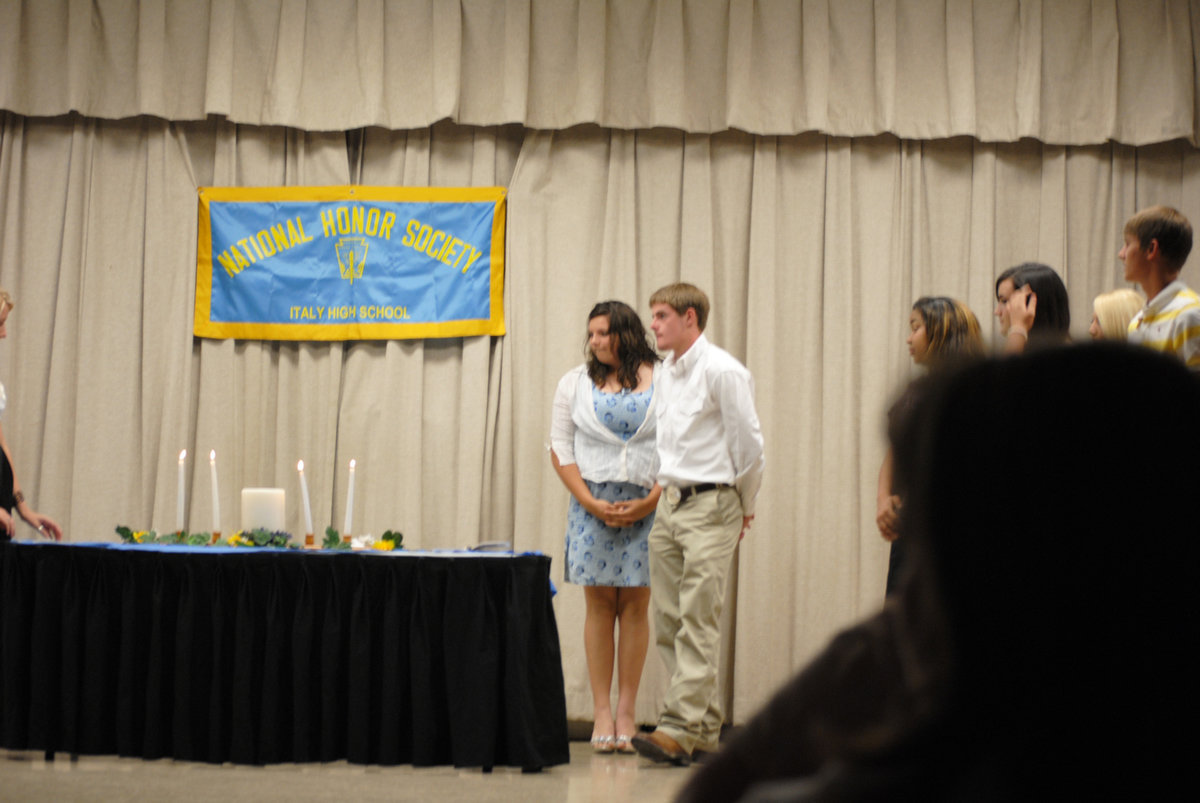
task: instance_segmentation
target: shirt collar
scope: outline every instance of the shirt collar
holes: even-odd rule
[[[707,349],[708,341],[702,332],[682,356],[678,358],[673,354],[665,363],[665,367],[669,369],[676,375],[689,373],[699,360],[703,352]]]
[[[1176,279],[1164,287],[1153,299],[1149,300],[1145,306],[1145,313],[1152,314],[1159,312],[1166,307],[1185,286],[1181,279]]]

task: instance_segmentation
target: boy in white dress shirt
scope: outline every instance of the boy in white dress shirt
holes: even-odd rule
[[[634,737],[633,744],[640,754],[655,761],[683,765],[690,763],[694,751],[715,751],[722,722],[716,679],[719,659],[721,614],[727,576],[735,549],[753,518],[764,465],[763,440],[755,407],[753,377],[739,361],[703,337],[710,307],[705,293],[692,285],[681,283],[662,288],[651,295],[652,324],[659,352],[670,351],[659,380],[658,430],[659,484],[664,488],[649,537],[651,586],[657,645],[671,679],[655,732]]]

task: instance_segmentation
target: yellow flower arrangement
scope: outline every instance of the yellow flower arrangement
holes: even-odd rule
[[[390,540],[377,540],[372,543],[371,548],[380,551],[391,551],[394,549],[395,545],[394,541]]]
[[[230,535],[227,544],[232,547],[243,546],[255,546],[254,542],[245,538],[242,529]]]
[[[134,542],[139,543],[143,543],[150,539],[150,532],[142,530],[133,532],[132,537]]]

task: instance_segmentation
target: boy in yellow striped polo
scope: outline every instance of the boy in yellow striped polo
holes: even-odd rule
[[[1192,247],[1193,237],[1191,223],[1180,212],[1170,207],[1159,205],[1142,210],[1129,219],[1124,228],[1124,244],[1118,255],[1124,264],[1124,279],[1140,284],[1148,301],[1129,323],[1128,340],[1132,343],[1139,343],[1159,351],[1175,354],[1193,371],[1200,372],[1200,297],[1178,277]]]

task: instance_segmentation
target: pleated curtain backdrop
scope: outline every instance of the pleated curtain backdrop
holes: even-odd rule
[[[853,138],[890,132],[905,139],[939,139],[968,134],[986,142],[1027,138],[1062,144],[1099,144],[1113,140],[1138,146],[1182,137],[1196,142],[1196,49],[1200,28],[1189,0],[553,0],[194,0],[184,3],[143,0],[8,0],[0,5],[0,107],[31,116],[53,116],[75,110],[92,117],[123,118],[146,114],[173,120],[204,120],[210,113],[244,124],[289,126],[311,131],[343,131],[372,125],[396,130],[425,128],[442,119],[482,126],[520,123],[530,128],[557,130],[584,123],[624,129],[667,127],[703,134],[730,130],[786,135],[809,130]]]
[[[903,343],[911,301],[927,293],[966,300],[994,339],[993,277],[1014,263],[1037,259],[1057,267],[1070,288],[1074,337],[1084,340],[1094,295],[1122,284],[1116,254],[1125,217],[1149,203],[1170,203],[1200,221],[1200,165],[1194,141],[1194,23],[1188,3],[996,2],[444,2],[275,4],[213,0],[207,3],[0,3],[0,284],[17,298],[0,361],[9,401],[1,422],[26,494],[79,542],[112,538],[113,525],[174,527],[176,455],[188,448],[188,527],[209,530],[207,456],[217,449],[226,529],[236,526],[238,489],[251,484],[287,487],[289,529],[302,530],[295,461],[305,459],[317,528],[342,525],[348,459],[358,460],[356,531],[403,530],[411,547],[456,547],[496,539],[552,555],[570,716],[592,714],[582,646],[583,594],[560,581],[567,494],[550,469],[546,447],[554,382],[582,357],[586,312],[597,299],[621,298],[648,316],[648,294],[678,278],[704,286],[714,303],[708,334],[754,372],[768,464],[755,527],[740,548],[727,611],[724,676],[731,720],[745,719],[837,630],[881,603],[887,548],[874,527],[875,480],[884,449],[884,411],[912,371]],[[499,186],[509,188],[505,337],[390,342],[284,343],[193,339],[197,186],[341,184]],[[666,682],[653,650],[647,660],[638,718],[652,722]],[[1183,277],[1200,286],[1194,264]]]

